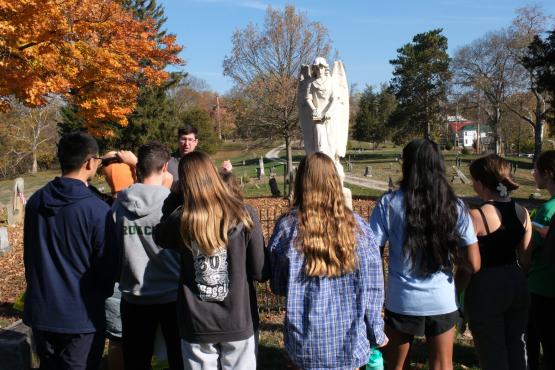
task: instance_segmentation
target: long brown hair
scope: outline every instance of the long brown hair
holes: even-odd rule
[[[346,206],[340,180],[332,160],[326,155],[322,153],[312,153],[301,160],[296,176],[294,196],[294,206],[297,207],[298,231],[296,242],[296,246],[305,257],[305,272],[307,276],[317,276],[336,277],[353,271],[357,268],[356,239],[358,228],[352,211]]]
[[[228,240],[228,231],[242,221],[247,230],[252,229],[252,220],[243,203],[229,192],[223,183],[216,168],[207,155],[201,152],[194,151],[183,156],[179,164],[179,179],[184,201],[182,209],[180,232],[185,244],[191,248],[193,242],[197,243],[204,255],[212,255],[226,247]]]

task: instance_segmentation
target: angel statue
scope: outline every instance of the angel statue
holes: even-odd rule
[[[321,57],[317,57],[310,66],[302,65],[299,81],[298,102],[300,123],[303,134],[306,155],[316,152],[322,152],[328,155],[334,162],[342,183],[345,177],[340,158],[345,156],[348,138],[349,118],[349,95],[347,81],[344,67],[342,61],[335,61],[331,75],[327,61]],[[350,193],[349,189],[344,188],[344,192],[350,204]]]

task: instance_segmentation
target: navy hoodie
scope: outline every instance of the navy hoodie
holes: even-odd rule
[[[39,330],[60,333],[87,333],[103,330],[105,324],[104,307],[104,299],[112,294],[117,262],[117,251],[109,236],[114,230],[109,206],[99,198],[81,180],[57,177],[31,196],[26,206],[24,229],[24,260],[27,289],[23,320],[25,324]]]

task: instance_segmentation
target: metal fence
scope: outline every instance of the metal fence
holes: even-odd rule
[[[256,283],[258,307],[260,313],[281,313],[285,308],[285,299],[272,293],[269,282],[265,282],[263,283]],[[277,220],[289,209],[287,206],[267,206],[269,207],[259,208],[258,211],[259,215],[266,245],[267,245]],[[361,201],[355,201],[353,205],[353,210],[367,220],[374,206],[370,200],[363,200]]]

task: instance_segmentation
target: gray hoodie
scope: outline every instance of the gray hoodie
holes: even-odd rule
[[[138,183],[120,192],[112,208],[116,229],[117,242],[122,251],[122,265],[119,288],[127,301],[135,304],[168,303],[176,301],[179,281],[180,264],[178,252],[158,247],[152,239],[153,229],[159,223],[162,216],[162,206],[170,191],[162,186],[148,185]]]

